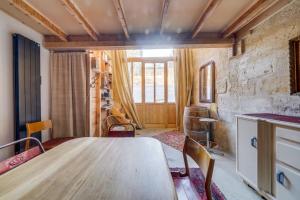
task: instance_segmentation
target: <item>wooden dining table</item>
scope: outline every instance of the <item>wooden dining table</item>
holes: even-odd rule
[[[144,138],[79,138],[64,143],[48,151],[18,167],[0,176],[0,199],[43,199],[47,200],[64,199],[76,199],[80,200],[89,199],[141,200],[145,199],[150,200],[170,200],[177,199],[176,193],[172,179],[162,147],[162,145],[159,141],[152,138]]]

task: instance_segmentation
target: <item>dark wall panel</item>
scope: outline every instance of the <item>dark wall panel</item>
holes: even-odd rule
[[[41,82],[40,69],[40,45],[37,43],[24,37],[24,36],[17,34],[13,34],[13,56],[14,76],[14,80],[15,110],[14,108],[15,116],[15,140],[20,139],[26,137],[26,123],[30,122],[41,121],[41,97],[40,86]],[[24,143],[16,146],[16,153],[23,151],[24,147]],[[41,136],[40,133],[33,135],[41,141]]]

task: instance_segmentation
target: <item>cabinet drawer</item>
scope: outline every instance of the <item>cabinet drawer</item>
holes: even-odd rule
[[[299,170],[300,170],[300,156],[299,158],[300,152],[300,145],[290,142],[282,140],[276,142],[276,156],[277,160],[282,162]]]
[[[300,130],[286,128],[280,127],[276,127],[276,136],[280,138],[281,138],[295,142],[300,143]]]
[[[300,175],[299,171],[294,170],[283,165],[277,163],[276,168],[276,199],[279,200],[299,200],[300,194],[300,188],[299,190],[300,182]]]

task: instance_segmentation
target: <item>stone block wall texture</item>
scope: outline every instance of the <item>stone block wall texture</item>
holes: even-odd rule
[[[236,140],[236,122],[235,115],[246,113],[264,112],[296,116],[300,116],[300,96],[290,95],[289,64],[289,40],[294,38],[300,35],[300,0],[296,0],[284,8],[269,19],[261,24],[245,37],[245,53],[236,57],[231,57],[231,49],[195,49],[195,73],[193,95],[193,104],[203,105],[199,101],[199,83],[198,76],[200,67],[213,59],[216,64],[216,102],[218,106],[218,110],[221,121],[217,123],[215,133],[215,141],[226,151],[235,156]]]

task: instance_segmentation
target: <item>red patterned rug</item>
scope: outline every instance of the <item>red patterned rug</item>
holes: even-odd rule
[[[197,199],[202,200],[207,200],[207,197],[205,191],[205,181],[204,183],[205,178],[204,178],[203,174],[199,168],[189,168],[190,175],[189,178],[187,177],[173,177],[174,185],[175,183],[176,190],[181,191],[179,190],[187,184],[187,179],[189,179],[191,183],[191,188],[184,192],[187,192],[187,196],[190,191],[191,190],[195,191],[198,197]],[[213,200],[226,200],[225,196],[224,195],[220,190],[215,183],[211,183],[211,191]],[[170,171],[179,171],[184,172],[185,168],[171,168]]]
[[[185,136],[184,134],[179,132],[179,131],[174,130],[174,131],[165,132],[151,137],[158,139],[161,142],[178,150],[181,151],[183,150]]]

